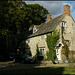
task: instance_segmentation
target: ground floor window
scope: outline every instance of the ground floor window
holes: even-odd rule
[[[40,47],[39,50],[39,56],[44,56],[44,47]]]

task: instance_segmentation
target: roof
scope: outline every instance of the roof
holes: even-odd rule
[[[35,28],[39,29],[41,25],[34,25]]]
[[[64,18],[65,14],[63,14],[61,15],[56,17],[49,21],[42,24],[41,25],[39,28],[39,30],[37,32],[30,35],[29,38],[41,35],[46,34],[53,31],[56,27],[62,20]]]

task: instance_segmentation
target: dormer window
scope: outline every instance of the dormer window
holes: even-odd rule
[[[35,28],[33,29],[33,33],[37,32],[37,30],[39,29]]]
[[[66,25],[66,21],[62,21],[62,27],[68,27]]]

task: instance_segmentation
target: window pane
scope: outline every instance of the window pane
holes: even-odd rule
[[[39,56],[44,56],[44,48],[39,48]]]
[[[62,27],[66,27],[66,21],[62,21]]]

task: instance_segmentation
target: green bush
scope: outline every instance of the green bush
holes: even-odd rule
[[[67,60],[69,57],[69,49],[67,44],[63,41],[64,46],[61,51],[62,51],[62,54],[64,54]]]
[[[47,59],[50,60],[54,61],[55,57],[56,59],[56,54],[55,47],[57,42],[59,38],[59,32],[56,30],[53,31],[53,32],[46,35],[47,36],[46,40],[48,48],[49,48],[49,52],[47,52]]]
[[[37,43],[36,46],[36,59],[39,59],[39,48]]]

